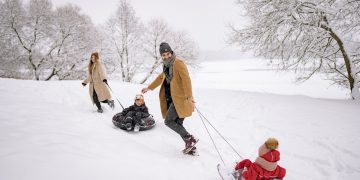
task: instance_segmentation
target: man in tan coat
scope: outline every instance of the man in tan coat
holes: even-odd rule
[[[189,154],[195,153],[196,148],[195,145],[199,140],[187,132],[183,125],[184,118],[191,116],[194,109],[194,102],[192,94],[192,87],[190,78],[188,70],[186,66],[183,61],[177,58],[168,43],[164,42],[160,44],[159,50],[163,61],[163,72],[146,88],[142,89],[142,93],[146,93],[148,90],[152,90],[161,85],[159,96],[160,102],[160,106],[163,118],[165,118],[165,124],[170,128],[181,136],[185,143],[185,148],[183,151],[184,153]]]

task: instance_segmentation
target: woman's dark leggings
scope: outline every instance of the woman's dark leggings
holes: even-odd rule
[[[97,93],[96,92],[94,88],[93,93],[93,100],[96,105],[98,109],[101,109],[101,105],[99,100],[98,99]],[[108,103],[108,100],[103,100],[105,101],[100,101],[103,103]]]

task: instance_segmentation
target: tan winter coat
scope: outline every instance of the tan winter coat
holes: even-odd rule
[[[173,77],[170,83],[171,94],[175,108],[180,118],[183,118],[191,116],[194,109],[194,104],[192,103],[193,99],[192,92],[192,87],[190,78],[188,70],[186,66],[182,60],[176,58],[173,65]],[[165,118],[167,114],[167,106],[165,94],[165,90],[164,83],[165,79],[165,75],[163,72],[147,87],[152,90],[161,85],[159,96],[160,101],[160,105],[163,118]]]
[[[94,63],[94,65],[92,70],[92,74],[91,76],[88,72],[88,76],[87,79],[86,79],[82,82],[86,84],[90,83],[89,86],[89,91],[90,97],[94,104],[93,97],[93,93],[94,89],[97,94],[99,101],[103,101],[109,99],[111,99],[111,95],[108,89],[106,84],[102,81],[105,79],[107,79],[105,72],[101,64],[99,63]]]

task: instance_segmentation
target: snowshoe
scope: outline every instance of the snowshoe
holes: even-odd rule
[[[197,151],[196,147],[194,147],[187,153],[185,153],[183,149],[183,153],[185,154],[195,156],[199,156],[199,155]]]
[[[186,154],[188,153],[195,148],[196,150],[195,144],[196,146],[196,143],[200,140],[191,135],[187,135],[189,136],[185,138],[185,144],[186,142],[185,149],[182,151]]]

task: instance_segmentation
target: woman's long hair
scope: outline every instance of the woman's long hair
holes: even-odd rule
[[[95,56],[95,61],[98,62],[99,61],[99,57],[98,52],[93,52],[95,53],[92,53],[90,57],[90,61],[88,66],[88,70],[90,75],[92,74],[92,71],[94,64],[91,59],[92,59],[92,56]]]

